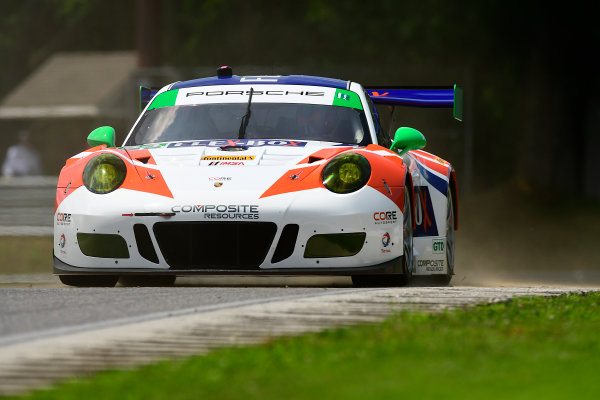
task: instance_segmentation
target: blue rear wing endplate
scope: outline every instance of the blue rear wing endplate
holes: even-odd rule
[[[140,112],[149,104],[156,94],[160,89],[153,89],[141,86],[140,86],[139,90],[140,106]]]
[[[374,103],[396,106],[422,107],[429,108],[453,108],[453,114],[455,119],[462,121],[463,115],[463,92],[462,87],[455,85],[454,86],[440,87],[387,87],[367,88],[366,91]]]

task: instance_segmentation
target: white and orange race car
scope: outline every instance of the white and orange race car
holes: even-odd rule
[[[349,275],[356,285],[405,285],[413,275],[436,275],[448,282],[454,273],[454,232],[457,227],[457,187],[454,169],[449,163],[422,150],[427,141],[419,131],[406,127],[398,128],[393,139],[383,133],[374,103],[404,106],[454,107],[456,119],[461,119],[461,88],[388,88],[366,89],[356,82],[311,76],[235,76],[229,67],[221,67],[217,76],[170,84],[155,92],[141,87],[142,112],[121,147],[115,147],[115,129],[100,126],[87,137],[90,149],[69,159],[61,171],[56,194],[54,234],[54,273],[68,286],[114,286],[120,278],[123,285],[170,285],[177,276],[200,274],[265,275]]]

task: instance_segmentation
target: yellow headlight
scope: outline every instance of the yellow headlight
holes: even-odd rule
[[[126,166],[121,158],[113,154],[103,153],[91,159],[86,166],[83,173],[83,182],[87,189],[94,193],[103,194],[111,192],[118,188],[124,181],[126,174]]]
[[[333,158],[324,168],[322,172],[322,178],[324,186],[331,191],[337,193],[350,193],[360,189],[368,182],[371,172],[371,168],[367,159],[361,155],[356,153],[344,153]]]

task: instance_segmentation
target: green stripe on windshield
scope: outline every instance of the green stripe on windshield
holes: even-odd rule
[[[356,109],[363,110],[363,108],[359,96],[355,93],[351,91],[341,89],[337,89],[334,97],[333,104],[335,106],[351,107]]]
[[[149,110],[162,107],[174,106],[178,93],[178,89],[174,90],[170,90],[162,93],[158,95],[153,99],[151,104],[148,109]]]

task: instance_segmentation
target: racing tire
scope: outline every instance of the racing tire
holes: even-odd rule
[[[411,281],[414,269],[414,255],[413,220],[413,214],[412,207],[410,207],[411,201],[411,195],[408,187],[405,184],[404,193],[405,212],[403,213],[403,240],[402,275],[397,276],[398,286],[405,286]],[[406,212],[407,207],[410,212]]]
[[[403,255],[401,259],[401,264],[402,274],[384,275],[358,275],[352,276],[352,281],[355,287],[375,287],[398,286],[405,286],[411,281],[414,268],[413,235],[413,213],[411,205],[411,196],[409,187],[405,185],[404,192],[404,197],[405,211],[408,206],[408,212],[403,212]]]
[[[59,278],[62,283],[69,286],[84,287],[114,287],[116,284],[119,278],[118,276],[107,276],[85,275],[59,275]]]
[[[449,284],[454,274],[454,265],[455,243],[455,217],[453,195],[452,189],[449,187],[448,192],[446,227],[446,237],[445,246],[447,270],[446,274],[437,276],[441,284]]]
[[[157,276],[121,276],[119,281],[120,285],[127,287],[166,287],[173,286],[176,279],[176,275],[159,275]]]

